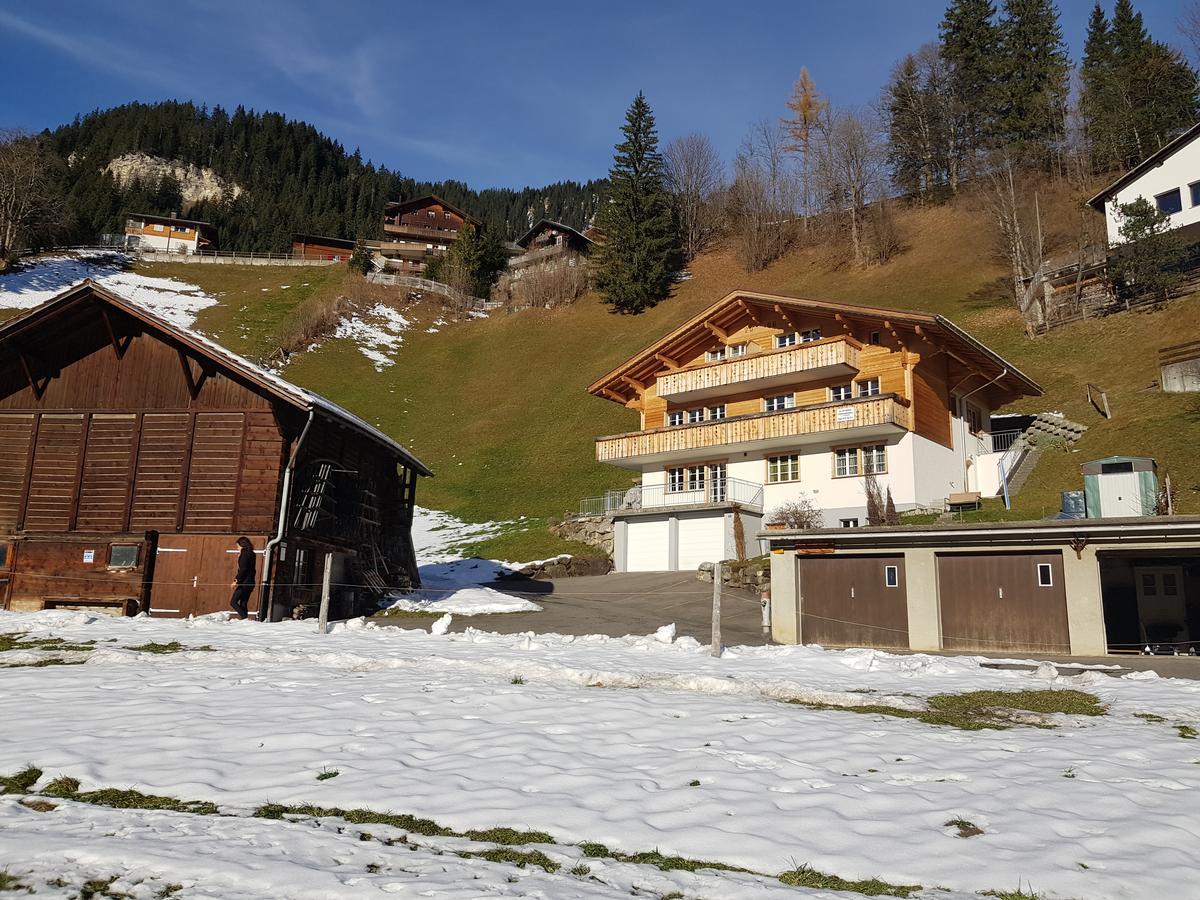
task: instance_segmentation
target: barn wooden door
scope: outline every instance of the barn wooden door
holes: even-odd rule
[[[152,615],[171,617],[197,616],[228,610],[232,591],[230,586],[236,574],[238,552],[235,535],[161,534],[159,539],[153,583],[151,610]],[[252,538],[257,551],[262,543],[261,538]],[[256,577],[261,580],[261,554]],[[251,598],[252,609],[255,601]]]

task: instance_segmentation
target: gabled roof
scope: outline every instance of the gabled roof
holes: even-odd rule
[[[73,306],[95,299],[116,308],[141,322],[197,355],[211,360],[236,380],[259,392],[304,412],[313,412],[357,432],[393,453],[421,475],[429,476],[433,473],[404,447],[360,418],[320,395],[295,385],[264,369],[195,332],[176,325],[150,312],[142,306],[87,279],[30,311],[0,324],[0,347]]]
[[[1102,212],[1105,204],[1111,197],[1150,169],[1159,165],[1168,158],[1200,137],[1200,121],[1164,145],[1157,151],[1136,165],[1087,201],[1090,206]]]
[[[308,234],[294,233],[292,239],[293,243],[311,243],[329,246],[342,247],[348,249],[354,249],[357,243],[355,239],[348,239]]]
[[[925,312],[855,305],[849,303],[738,291],[733,291],[588,386],[588,393],[610,399],[631,396],[629,381],[650,381],[666,366],[661,357],[681,360],[699,354],[713,341],[712,327],[739,326],[753,307],[774,311],[818,314],[826,317],[875,322],[883,326],[910,330],[922,341],[941,346],[990,377],[1007,379],[1009,388],[1021,395],[1042,395],[1042,388],[1028,376],[943,316]]]
[[[515,243],[522,247],[527,247],[529,242],[545,227],[552,227],[572,234],[588,244],[594,244],[594,240],[578,230],[559,222],[543,218],[536,223],[520,238]]]
[[[142,213],[127,213],[127,217],[139,218],[152,221],[173,224],[196,226],[198,228],[214,229],[216,227],[208,222],[196,220],[190,220],[168,215],[162,215]]]
[[[385,212],[403,212],[412,209],[418,209],[429,205],[436,204],[455,213],[465,220],[477,226],[482,224],[480,220],[463,210],[451,204],[434,194],[430,194],[405,201],[390,201],[385,204]]]

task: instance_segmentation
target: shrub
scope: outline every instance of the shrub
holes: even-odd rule
[[[821,512],[808,497],[784,503],[774,509],[768,514],[767,524],[782,525],[787,528],[797,530],[805,530],[819,528],[823,526],[823,517]]]

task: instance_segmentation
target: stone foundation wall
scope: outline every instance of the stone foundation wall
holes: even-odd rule
[[[769,556],[765,555],[742,561],[725,561],[722,565],[722,583],[727,587],[743,590],[756,594],[769,593],[771,581]],[[699,568],[697,577],[710,585],[713,581],[713,568],[711,563],[704,563]]]
[[[503,576],[509,578],[527,578],[537,580],[549,580],[557,578],[608,574],[613,568],[611,559],[606,556],[580,557],[565,555],[553,559],[527,565],[511,575]]]
[[[572,517],[549,527],[551,532],[564,539],[583,543],[596,547],[611,557],[614,549],[614,526],[612,518],[599,516]]]

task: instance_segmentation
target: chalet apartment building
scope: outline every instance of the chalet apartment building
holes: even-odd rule
[[[211,247],[215,240],[216,230],[210,223],[183,219],[172,216],[156,216],[147,214],[135,213],[127,216],[124,234],[124,244],[127,249],[187,254],[193,254]]]
[[[420,275],[432,259],[446,251],[465,225],[480,227],[480,221],[464,211],[453,206],[434,194],[406,201],[388,203],[385,208],[383,224],[383,237],[378,246],[378,252],[386,262],[389,269],[405,274]]]
[[[874,475],[882,490],[890,489],[897,510],[942,506],[948,496],[995,480],[996,459],[990,436],[990,412],[1019,398],[1042,394],[1035,382],[942,316],[915,312],[735,291],[591,384],[588,393],[621,404],[640,415],[638,431],[596,438],[597,460],[640,473],[640,485],[605,498],[615,522],[614,562],[619,571],[686,570],[708,561],[727,559],[758,552],[756,536],[766,516],[786,502],[807,498],[821,510],[826,527],[866,526],[864,476]]]

